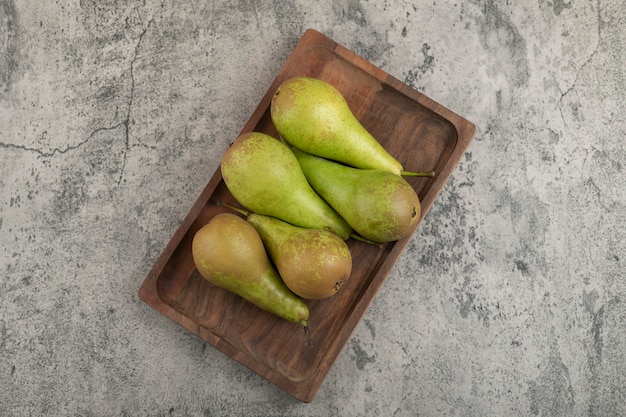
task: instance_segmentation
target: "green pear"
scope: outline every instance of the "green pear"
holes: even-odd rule
[[[272,217],[250,212],[222,203],[224,205],[246,216],[249,223],[257,230],[271,259],[287,287],[297,295],[305,299],[316,300],[328,298],[335,294],[342,288],[349,278],[352,270],[352,259],[350,250],[346,242],[334,233],[326,230],[302,228]]]
[[[315,78],[305,77],[295,77],[287,80],[280,85],[272,97],[270,109],[272,121],[282,139],[293,146],[306,152],[362,169],[378,169],[398,175],[417,176],[433,176],[434,172],[408,172],[366,129],[355,116],[340,91],[327,82]]]
[[[300,323],[306,328],[306,321],[309,316],[309,310],[305,302],[287,288],[274,268],[271,264],[261,239],[255,228],[239,216],[231,213],[220,213],[215,216],[205,225],[196,232],[192,241],[192,254],[194,263],[200,274],[211,283],[234,293],[265,310],[291,322]]]
[[[322,199],[309,185],[293,153],[286,144],[266,134],[258,132],[250,132],[240,135],[224,154],[221,163],[221,172],[226,186],[237,201],[252,212],[271,216],[301,227],[329,230],[346,240],[353,231],[345,220]]]
[[[409,235],[415,230],[421,214],[421,207],[419,199],[413,187],[402,177],[385,171],[360,169],[347,166],[294,149],[295,154],[309,183],[351,226],[359,235],[371,241],[380,243],[398,240]]]

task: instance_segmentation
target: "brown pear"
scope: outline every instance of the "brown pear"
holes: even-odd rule
[[[220,202],[220,204],[238,212],[247,217],[248,222],[257,230],[265,246],[270,258],[275,265],[283,281],[294,293],[305,299],[316,300],[328,298],[337,293],[344,285],[350,276],[352,268],[352,259],[350,250],[346,242],[334,233],[321,229],[311,229],[295,226],[276,218],[255,213],[251,213],[244,209]]]
[[[350,277],[352,266],[351,254],[346,242],[334,233],[320,229],[309,229],[295,226],[271,217],[255,214],[251,214],[248,218],[248,222],[253,225],[260,235],[268,252],[285,284],[296,294],[305,299],[317,300],[331,297],[339,291]]]
[[[286,286],[270,262],[262,241],[254,227],[237,215],[229,213],[220,213],[214,217],[193,236],[192,251],[193,260],[200,274],[211,283],[234,293],[265,310],[291,322],[301,323],[305,328],[309,313],[307,305]]]

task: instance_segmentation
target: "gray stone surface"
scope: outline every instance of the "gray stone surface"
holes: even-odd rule
[[[130,1],[94,0],[43,2],[0,0],[0,394],[0,416],[130,415],[217,416],[626,416],[625,144],[626,12],[621,1],[366,1]],[[305,29],[314,27],[477,125],[476,138],[310,405],[300,403],[138,301],[137,290],[162,249],[218,165],[219,158],[242,127]]]

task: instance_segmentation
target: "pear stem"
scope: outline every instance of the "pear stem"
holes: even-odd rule
[[[308,346],[311,347],[313,346],[312,343],[311,339],[308,325],[306,321],[307,320],[302,320],[301,323],[303,327],[306,337]]]
[[[401,176],[422,177],[434,177],[436,172],[432,171],[420,171],[416,172],[408,171],[401,171]]]
[[[240,208],[224,202],[222,200],[218,200],[217,203],[218,206],[222,206],[230,209],[246,217],[248,217],[251,213],[242,208]]]

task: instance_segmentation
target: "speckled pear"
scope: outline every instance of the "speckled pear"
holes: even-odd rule
[[[433,176],[434,172],[408,172],[370,133],[356,118],[341,92],[331,84],[319,79],[307,77],[293,77],[282,83],[272,97],[270,110],[273,123],[282,139],[293,146],[308,153],[344,163],[357,168],[383,170],[397,175],[416,176]]]
[[[421,207],[419,199],[413,187],[402,177],[385,171],[377,170],[367,170],[350,167],[297,150],[293,150],[309,183],[351,226],[359,235],[371,241],[381,243],[398,240],[408,236],[415,230],[421,214]]]
[[[211,283],[234,293],[265,310],[291,322],[301,323],[305,328],[309,313],[307,305],[286,286],[270,262],[259,234],[248,222],[237,215],[229,213],[219,213],[195,233],[192,242],[192,255],[194,263],[200,274]]]
[[[221,158],[221,173],[228,189],[238,202],[252,212],[271,216],[301,227],[329,230],[346,240],[353,231],[345,220],[322,199],[309,185],[293,153],[286,144],[266,134],[259,132],[251,132],[240,135]]]
[[[316,300],[328,298],[337,293],[344,285],[350,276],[352,268],[351,252],[345,241],[340,238],[335,234],[326,230],[301,228],[271,217],[253,213],[248,216],[247,220],[258,232],[284,283],[296,294],[305,299]]]

